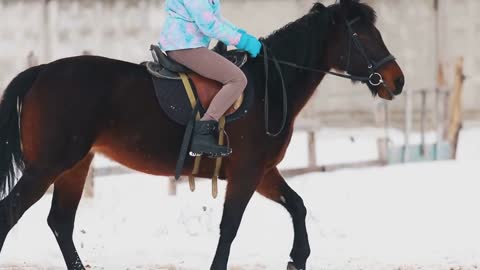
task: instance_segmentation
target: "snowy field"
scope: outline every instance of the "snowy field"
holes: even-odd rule
[[[480,182],[478,170],[480,163],[480,130],[470,129],[462,132],[459,148],[459,160],[340,171],[332,173],[315,173],[288,179],[289,183],[303,198],[308,209],[307,224],[312,250],[307,269],[321,270],[429,270],[467,270],[480,268]],[[197,192],[190,193],[186,184],[179,185],[177,197],[167,197],[167,179],[139,174],[96,178],[95,199],[82,199],[77,218],[74,238],[84,263],[94,269],[116,270],[121,269],[208,269],[214,254],[219,234],[218,227],[222,212],[224,182],[220,186],[220,195],[218,200],[211,199],[209,181],[197,182]],[[285,269],[292,243],[293,231],[290,218],[284,209],[256,194],[247,209],[230,257],[230,270],[270,270]],[[0,269],[65,269],[63,259],[55,240],[46,223],[51,196],[46,194],[24,217],[9,235],[0,258]],[[322,164],[376,158],[375,137],[383,135],[381,130],[365,129],[361,130],[326,130],[318,133],[318,157]],[[297,133],[282,168],[291,168],[305,164],[306,134]],[[393,132],[393,141],[398,143],[399,135]]]

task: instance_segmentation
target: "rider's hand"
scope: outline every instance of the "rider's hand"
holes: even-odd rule
[[[237,46],[238,49],[244,50],[248,52],[253,58],[257,57],[260,52],[262,45],[259,40],[255,37],[245,32],[246,33],[242,33],[242,36],[240,41]],[[240,31],[239,29],[239,33],[241,33]]]

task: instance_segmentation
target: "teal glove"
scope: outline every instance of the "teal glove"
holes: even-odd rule
[[[236,31],[241,34],[242,34],[242,35],[247,33],[244,29],[240,29],[240,28]]]
[[[248,52],[253,58],[257,57],[260,52],[262,45],[257,38],[247,33],[243,33],[240,41],[237,46],[238,49],[244,50]]]

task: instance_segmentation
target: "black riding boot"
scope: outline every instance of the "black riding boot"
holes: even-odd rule
[[[229,147],[225,146],[218,145],[218,141],[214,136],[218,129],[218,122],[214,121],[196,121],[195,124],[191,146],[191,155],[201,155],[205,154],[212,158],[221,157],[225,157],[231,154],[232,151]]]

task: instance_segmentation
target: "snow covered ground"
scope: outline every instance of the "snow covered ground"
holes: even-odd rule
[[[289,179],[289,183],[303,198],[308,209],[307,224],[312,250],[307,269],[346,270],[405,270],[416,269],[462,270],[480,269],[480,182],[478,171],[480,160],[480,130],[470,129],[462,132],[459,148],[459,160],[340,171],[332,173],[310,174]],[[218,238],[218,226],[222,212],[224,182],[220,186],[220,195],[218,200],[211,199],[209,181],[197,182],[197,192],[190,193],[186,184],[179,185],[177,197],[166,196],[167,181],[162,178],[138,174],[97,178],[94,199],[82,200],[77,218],[74,238],[82,258],[92,269],[189,269],[208,269],[214,254]],[[285,269],[292,242],[293,233],[290,218],[284,209],[256,194],[247,209],[230,257],[230,270]],[[0,269],[64,269],[63,260],[55,240],[46,223],[51,196],[47,195],[24,216],[8,237],[0,258]],[[382,131],[366,129],[362,130],[335,131],[329,130],[318,132],[318,156],[322,163],[376,158],[374,137]],[[287,157],[282,167],[289,168],[305,165],[306,135],[299,132],[295,137]]]

